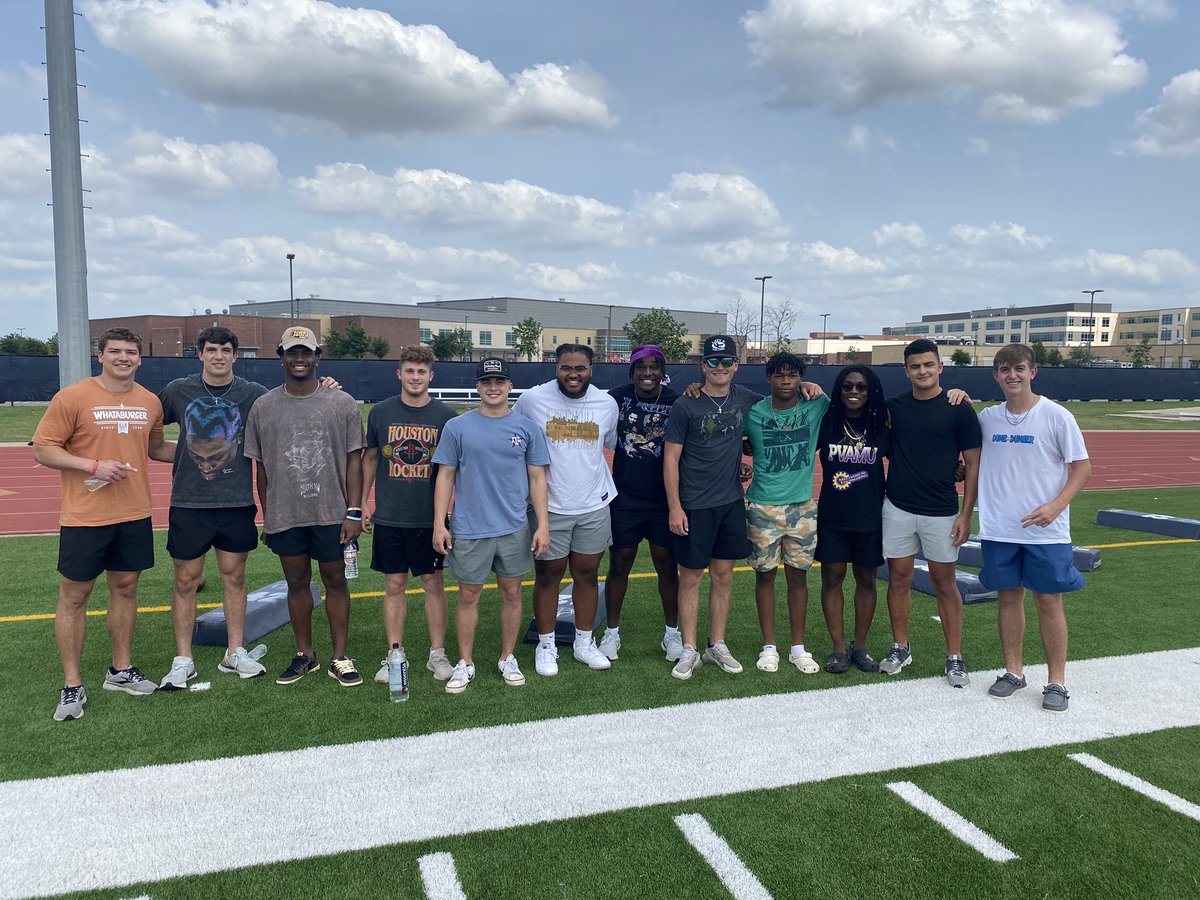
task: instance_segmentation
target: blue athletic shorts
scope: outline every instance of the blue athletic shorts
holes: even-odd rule
[[[1077,591],[1085,585],[1085,580],[1073,564],[1073,550],[1071,544],[1046,544],[1024,545],[1013,543],[981,540],[984,565],[979,574],[980,581],[988,590],[1006,590],[1021,587],[1043,594],[1057,594]]]

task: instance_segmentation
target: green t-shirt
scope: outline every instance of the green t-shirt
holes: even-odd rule
[[[769,505],[785,505],[809,501],[813,495],[814,466],[819,425],[830,403],[829,396],[824,395],[812,401],[800,399],[796,406],[782,411],[774,409],[771,397],[767,396],[753,405],[747,415],[745,431],[753,449],[754,477],[746,495],[750,502]]]

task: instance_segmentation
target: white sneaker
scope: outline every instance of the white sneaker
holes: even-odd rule
[[[819,664],[815,660],[810,652],[806,651],[799,653],[789,653],[789,660],[801,673],[810,675],[819,673],[821,669]]]
[[[606,670],[612,667],[610,659],[601,652],[593,639],[589,639],[585,644],[576,643],[573,650],[575,659],[585,664],[593,670]]]
[[[265,674],[266,668],[243,647],[237,647],[232,654],[227,653],[218,665],[218,669],[221,673],[230,674],[236,674],[243,679],[254,678]]]
[[[381,661],[380,668],[376,673],[374,677],[374,682],[380,684],[389,684],[389,675],[387,659],[386,658]]]
[[[599,646],[599,651],[610,660],[614,661],[618,659],[618,653],[621,643],[619,634],[606,629]]]
[[[431,652],[426,664],[427,670],[431,672],[436,680],[441,681],[447,681],[452,676],[454,667],[446,655],[444,649]]]
[[[475,666],[461,659],[454,668],[451,677],[446,683],[445,689],[447,693],[457,694],[463,692],[475,678]]]
[[[677,630],[673,634],[663,639],[660,646],[665,653],[665,658],[669,661],[678,661],[681,657],[683,650],[683,642],[681,632]]]
[[[539,644],[535,651],[535,671],[541,676],[556,676],[558,672],[557,658],[559,653],[555,644]]]
[[[780,661],[780,655],[777,650],[767,649],[763,649],[759,655],[756,665],[759,670],[766,672],[777,672]]]
[[[162,679],[159,686],[160,690],[169,691],[184,690],[187,686],[187,681],[194,679],[197,674],[192,659],[184,656],[175,656],[173,660],[171,669]]]
[[[707,648],[703,655],[703,661],[719,666],[725,673],[736,674],[743,672],[741,664],[734,658],[723,640]]]
[[[499,671],[507,685],[512,686],[521,686],[525,684],[525,676],[521,672],[517,661],[514,655],[511,654],[503,660],[499,661]]]
[[[681,680],[688,680],[692,675],[693,671],[702,664],[700,654],[692,646],[684,645],[679,659],[671,672],[672,676]]]

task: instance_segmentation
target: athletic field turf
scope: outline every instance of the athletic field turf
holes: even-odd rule
[[[411,602],[406,644],[414,661],[411,702],[391,705],[381,685],[345,690],[318,673],[289,688],[272,683],[293,649],[287,628],[267,637],[269,678],[244,681],[217,674],[218,648],[197,648],[198,690],[136,698],[99,689],[108,652],[98,587],[84,656],[91,703],[78,723],[51,721],[60,676],[53,636],[56,536],[0,539],[5,585],[0,631],[6,747],[0,793],[0,898],[94,889],[95,897],[777,897],[1179,897],[1200,895],[1200,638],[1196,626],[1198,544],[1091,525],[1097,508],[1116,507],[1195,517],[1200,487],[1084,493],[1072,507],[1075,544],[1103,547],[1103,565],[1066,604],[1071,626],[1071,712],[1055,717],[1038,708],[1045,671],[1030,667],[1030,688],[1003,704],[985,697],[1000,661],[993,603],[966,608],[965,656],[974,673],[970,688],[955,692],[940,678],[943,644],[932,598],[914,594],[913,663],[899,676],[762,674],[753,665],[759,645],[751,573],[739,570],[728,642],[747,670],[735,677],[704,666],[685,684],[673,679],[659,649],[661,613],[646,559],[625,606],[621,658],[609,672],[591,672],[562,653],[558,678],[536,677],[528,645],[517,650],[529,684],[508,689],[494,671],[498,634],[494,591],[485,591],[476,657],[479,675],[466,693],[450,697],[420,666],[429,645],[419,596]],[[159,533],[159,567],[145,574],[134,660],[151,678],[162,678],[174,653],[169,614],[170,569]],[[368,681],[383,654],[379,576],[369,570],[367,545],[354,591],[350,647]],[[819,572],[812,572],[807,645],[822,662],[830,646],[816,599]],[[249,582],[256,586],[279,579],[276,559],[262,548],[250,556]],[[882,599],[869,646],[880,657],[890,637]],[[1027,664],[1042,661],[1032,607],[1026,645]],[[212,560],[202,603],[220,601]],[[328,659],[327,628],[318,612],[317,650]]]

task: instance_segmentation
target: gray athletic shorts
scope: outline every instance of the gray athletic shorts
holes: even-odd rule
[[[915,556],[920,550],[928,561],[954,563],[958,560],[959,548],[954,545],[950,533],[957,516],[953,515],[942,517],[918,515],[897,508],[889,499],[885,498],[882,512],[883,552],[886,559],[897,559]]]
[[[544,560],[555,560],[565,558],[572,552],[587,554],[601,554],[610,547],[612,536],[610,510],[606,506],[593,511],[577,515],[566,515],[549,512],[550,548],[538,558]]]
[[[521,577],[533,568],[533,558],[531,550],[531,534],[527,526],[520,531],[504,536],[477,539],[455,538],[446,562],[452,574],[458,582],[468,584],[484,584],[491,572],[502,577]]]

